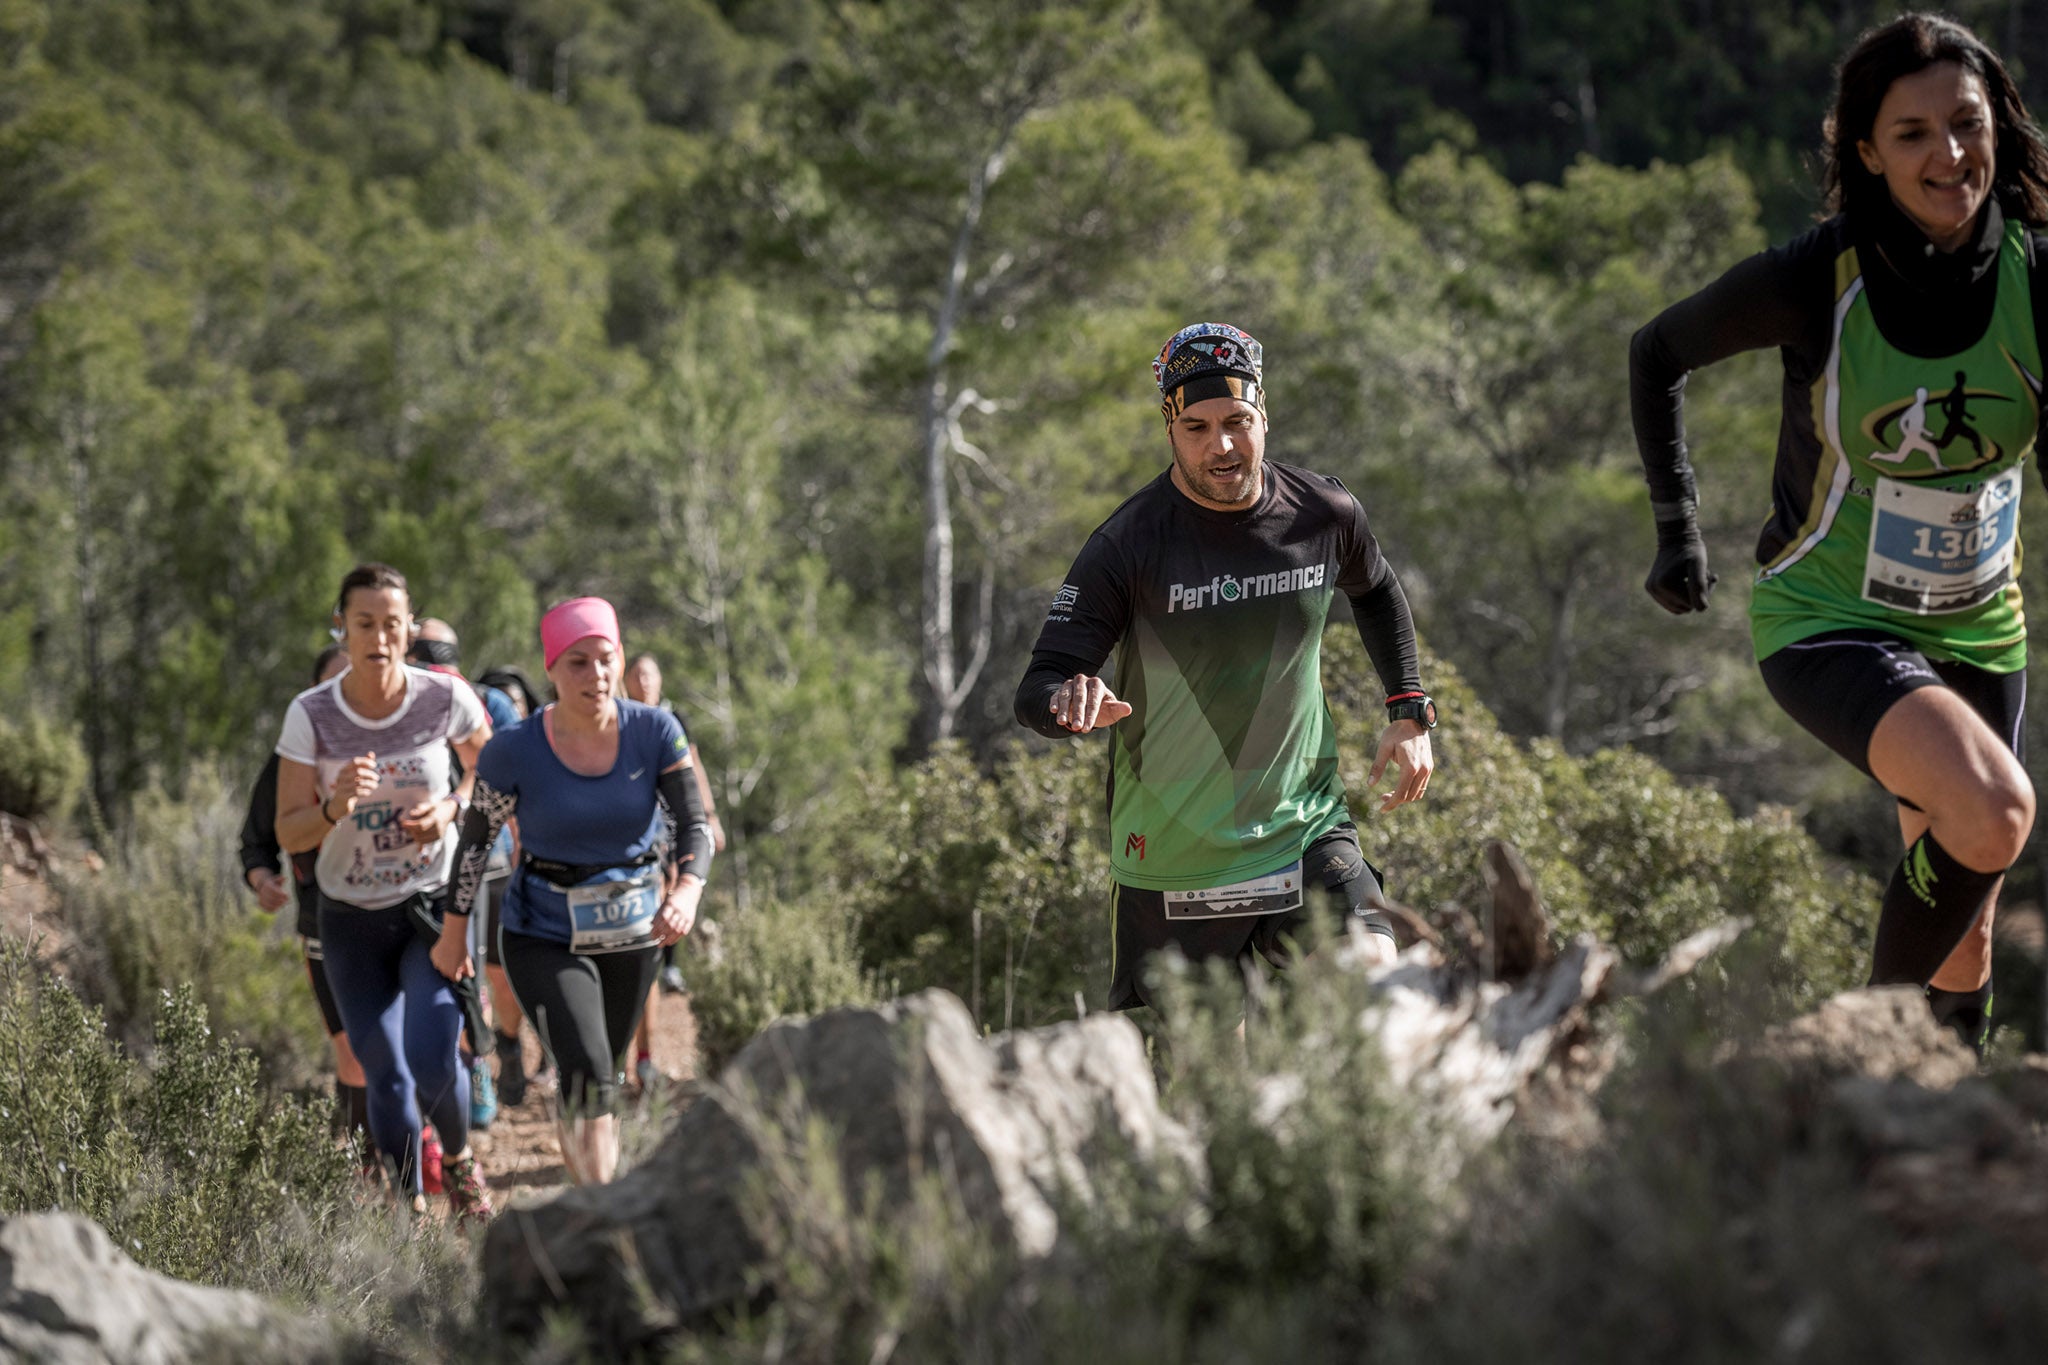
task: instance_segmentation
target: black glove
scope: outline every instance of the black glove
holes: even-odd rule
[[[1689,515],[1667,520],[1660,519],[1657,524],[1658,550],[1644,588],[1661,607],[1675,615],[1707,610],[1711,590],[1719,577],[1708,569],[1705,547],[1694,518]]]

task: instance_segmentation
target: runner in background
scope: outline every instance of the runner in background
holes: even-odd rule
[[[375,1168],[376,1150],[368,1131],[367,1102],[362,1067],[352,1051],[322,963],[317,918],[317,889],[314,879],[315,851],[296,853],[285,861],[275,835],[278,756],[273,752],[253,787],[241,836],[240,852],[247,882],[265,911],[273,914],[296,901],[296,931],[301,940],[307,976],[333,1050],[335,1068],[336,1132],[357,1141],[366,1163]],[[348,666],[345,651],[338,643],[323,648],[314,664],[312,683],[316,686],[340,674]]]
[[[1824,134],[1823,191],[1833,216],[1787,244],[1755,255],[1644,325],[1631,343],[1631,406],[1660,546],[1645,589],[1670,613],[1705,611],[1714,582],[1696,520],[1697,495],[1682,423],[1687,374],[1742,351],[1775,348],[1783,363],[1782,410],[1770,515],[1760,540],[1750,614],[1755,654],[1770,694],[1793,719],[1894,795],[1905,853],[1883,893],[1870,980],[1926,987],[1933,1012],[1981,1052],[1991,1020],[1991,931],[1998,890],[2031,831],[2036,796],[2021,762],[2027,636],[2016,569],[2022,468],[2036,443],[2044,360],[2037,324],[2048,208],[2048,148],[2000,60],[1961,24],[1912,13],[1864,35],[1843,62]]]
[[[480,912],[472,915],[473,954],[485,962],[498,1067],[498,1090],[503,1103],[512,1108],[525,1103],[528,1083],[520,1041],[523,1014],[502,965],[497,932],[510,871],[518,863],[517,820],[508,820],[487,866],[485,886],[479,901]],[[498,667],[483,672],[478,684],[506,696],[519,722],[538,712],[541,704],[531,683],[516,668]],[[502,853],[507,871],[495,872]],[[494,733],[502,733],[511,726],[498,726],[494,719]]]
[[[692,732],[687,722],[674,705],[663,697],[663,677],[658,661],[651,653],[643,652],[633,657],[626,671],[624,689],[629,700],[660,708],[675,716],[687,735]],[[658,1024],[659,1006],[658,992],[651,990],[635,1038],[635,1078],[644,1093],[650,1088],[658,1074],[652,1058],[652,1037]],[[697,756],[692,768],[710,827],[715,852],[725,852],[726,838],[717,813],[701,752],[693,740],[693,753]],[[672,943],[663,948],[663,965],[658,984],[661,991],[680,996],[688,993],[687,983],[675,959],[677,947]]]
[[[519,815],[523,853],[505,900],[498,936],[507,974],[561,1078],[561,1148],[565,1165],[577,1183],[607,1183],[617,1167],[618,1065],[658,969],[659,949],[690,931],[713,852],[686,736],[672,714],[614,696],[623,661],[616,615],[604,600],[585,597],[557,604],[540,623],[543,655],[559,701],[490,743],[478,761],[476,797],[463,822],[447,934],[475,907],[490,849],[506,819]]]
[[[495,1120],[498,1106],[497,1093],[488,1064],[477,1059],[487,1056],[486,1045],[493,1042],[492,1007],[498,1002],[485,996],[482,976],[473,974],[456,982],[467,1022],[465,1054],[471,1073],[471,1124],[476,1129],[487,1130]],[[438,618],[421,619],[408,652],[409,663],[470,682],[461,672],[459,638],[450,624]],[[509,696],[495,688],[471,682],[483,703],[494,733],[517,723],[522,716]],[[494,885],[492,895],[501,897],[504,878],[509,875],[514,835],[509,828],[502,836],[486,874]],[[471,957],[478,961],[491,962],[481,937],[473,931]],[[523,1070],[515,1069],[515,1097],[506,1102],[517,1104],[524,1096]]]

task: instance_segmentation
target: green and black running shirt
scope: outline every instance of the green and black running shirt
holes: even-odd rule
[[[1848,628],[1882,629],[1929,656],[2007,674],[2025,666],[2025,624],[2019,584],[2019,480],[2037,437],[2042,369],[2031,264],[2041,240],[1988,204],[1971,240],[1953,253],[1936,253],[1916,227],[1889,203],[1863,217],[1839,214],[1790,243],[1739,263],[1713,285],[1667,310],[1638,333],[1632,347],[1632,394],[1639,448],[1655,501],[1669,505],[1693,497],[1683,438],[1681,398],[1687,371],[1740,351],[1776,344],[1783,359],[1782,412],[1770,518],[1759,542],[1750,620],[1758,659],[1822,632]]]
[[[1259,501],[1246,511],[1213,511],[1184,496],[1165,472],[1125,502],[1089,539],[1054,598],[1015,704],[1019,722],[1048,736],[1066,734],[1050,713],[1050,699],[1063,680],[1098,671],[1114,653],[1113,691],[1135,711],[1111,728],[1111,862],[1118,882],[1157,891],[1202,889],[1262,876],[1300,857],[1308,844],[1349,818],[1319,666],[1321,641],[1336,592],[1347,593],[1375,667],[1391,691],[1420,689],[1413,630],[1405,599],[1356,499],[1338,479],[1267,461]]]

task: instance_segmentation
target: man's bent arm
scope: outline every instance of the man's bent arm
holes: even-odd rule
[[[1422,691],[1417,645],[1411,613],[1397,576],[1389,564],[1378,585],[1360,592],[1348,594],[1359,633],[1388,696]]]

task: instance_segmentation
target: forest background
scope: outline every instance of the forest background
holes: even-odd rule
[[[1688,395],[1708,539],[1723,581],[1707,616],[1669,619],[1640,590],[1654,544],[1626,406],[1626,340],[1652,313],[1815,216],[1810,167],[1837,57],[1893,6],[1837,1],[1345,0],[1164,6],[1133,0],[0,0],[0,735],[14,806],[80,830],[168,886],[198,830],[225,846],[238,805],[326,633],[334,583],[359,559],[392,561],[463,638],[465,665],[536,664],[533,626],[545,603],[588,591],[620,605],[630,649],[654,649],[701,746],[731,839],[713,904],[738,925],[793,906],[833,941],[751,983],[757,1012],[895,985],[952,984],[992,1026],[1048,1017],[1099,994],[1102,746],[1019,738],[1009,701],[1048,601],[1090,528],[1166,462],[1147,362],[1174,327],[1197,318],[1239,322],[1266,344],[1275,457],[1339,475],[1359,494],[1409,593],[1447,704],[1437,809],[1366,820],[1368,851],[1417,904],[1464,893],[1478,838],[1507,833],[1528,849],[1565,922],[1658,946],[1715,912],[1768,910],[1784,923],[1785,968],[1811,991],[1850,980],[1872,901],[1830,858],[1882,873],[1895,858],[1886,801],[1777,714],[1754,675],[1743,611],[1778,419],[1774,357],[1748,356],[1697,376]],[[2048,98],[2048,21],[2015,0],[1955,5],[2004,55],[2035,105]],[[1331,662],[1354,786],[1378,725],[1373,680],[1343,626]],[[132,1005],[194,952],[148,924],[117,977]],[[2008,899],[2038,899],[2039,869],[2016,870]]]

